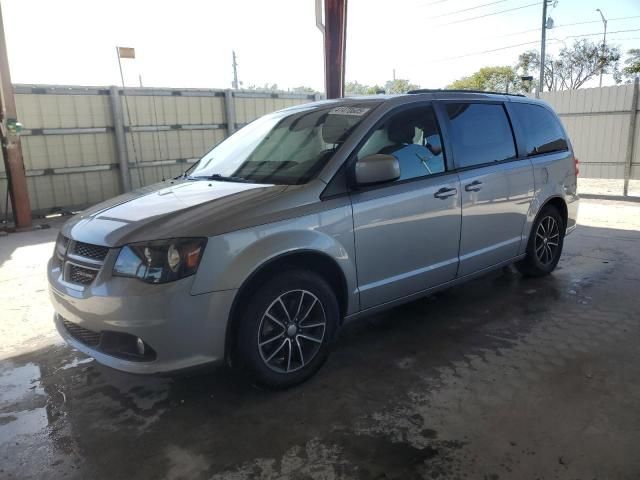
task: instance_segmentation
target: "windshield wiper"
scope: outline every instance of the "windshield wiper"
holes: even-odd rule
[[[217,173],[207,176],[200,176],[192,177],[190,178],[205,180],[211,180],[231,182],[246,183],[250,183],[250,181],[242,177],[238,176],[225,176]]]

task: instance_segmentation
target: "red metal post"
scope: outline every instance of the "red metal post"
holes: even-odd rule
[[[17,114],[13,86],[11,82],[7,50],[1,8],[0,10],[0,118],[1,124],[0,137],[8,182],[7,188],[9,188],[14,216],[17,229],[25,229],[30,228],[32,223],[31,210],[21,146],[19,137],[14,127],[17,122]]]
[[[339,98],[344,96],[345,69],[346,33],[347,17],[347,0],[325,0],[324,42],[325,58],[325,88],[327,98]]]

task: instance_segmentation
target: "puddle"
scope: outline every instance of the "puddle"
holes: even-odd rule
[[[3,443],[14,441],[19,436],[36,434],[48,426],[48,420],[47,413],[45,408],[38,408],[33,410],[27,411],[11,412],[9,416],[0,415],[0,441]],[[5,420],[8,423],[2,424]]]
[[[15,440],[16,437],[23,435],[32,435],[46,428],[49,424],[46,406],[46,394],[40,382],[41,373],[39,367],[31,362],[22,366],[13,368],[4,368],[0,374],[0,444]]]
[[[60,367],[60,370],[65,370],[93,362],[94,360],[93,358],[89,357],[82,359],[80,359],[77,357],[70,362]]]

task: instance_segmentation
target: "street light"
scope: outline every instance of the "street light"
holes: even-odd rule
[[[546,52],[545,54],[546,46],[546,30],[553,28],[554,23],[552,19],[547,17],[547,8],[550,3],[555,7],[558,1],[548,0],[543,0],[542,23],[541,30],[542,28],[540,59],[540,78],[538,87],[536,91],[536,98],[539,98],[544,86],[544,73]]]
[[[599,86],[602,87],[602,80],[604,65],[605,53],[606,43],[607,21],[602,11],[599,8],[595,10],[600,14],[604,27],[603,43],[602,50],[602,56],[601,61],[602,63],[600,71]]]

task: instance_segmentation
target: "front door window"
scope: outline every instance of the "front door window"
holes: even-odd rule
[[[372,154],[387,154],[395,156],[398,160],[400,165],[400,181],[441,173],[445,171],[445,161],[441,137],[432,106],[421,106],[404,110],[391,115],[373,131],[371,135],[359,151],[356,157],[360,158]]]

